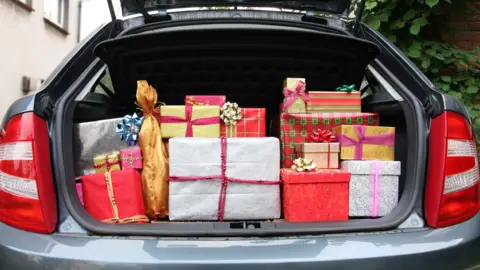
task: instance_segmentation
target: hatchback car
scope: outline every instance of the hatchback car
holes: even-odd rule
[[[122,0],[123,18],[116,18],[112,3],[108,1],[112,20],[95,31],[74,49],[43,84],[41,90],[14,102],[5,116],[0,136],[0,268],[9,269],[291,269],[480,269],[480,187],[476,145],[469,114],[461,103],[437,90],[406,56],[382,35],[360,22],[365,0],[352,5],[348,0],[281,1],[189,0],[156,1]],[[278,131],[278,105],[282,101],[281,82],[286,77],[305,77],[310,90],[331,89],[341,84],[361,84],[362,110],[379,113],[381,124],[396,127],[395,159],[401,161],[400,194],[397,207],[384,217],[332,222],[289,222],[281,220],[205,222],[152,222],[148,224],[107,224],[96,220],[84,209],[77,195],[74,179],[80,174],[76,165],[75,126],[80,123],[123,116],[135,109],[135,86],[137,80],[148,80],[157,90],[161,101],[171,104],[182,102],[185,94],[226,94],[230,99],[249,107],[267,108],[267,121],[270,135]],[[92,136],[104,136],[100,131],[93,131]],[[353,11],[357,19],[347,18]]]

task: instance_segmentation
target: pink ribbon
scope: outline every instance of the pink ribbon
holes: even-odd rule
[[[382,172],[381,167],[381,163],[377,160],[375,160],[372,164],[373,168],[371,170],[371,180],[373,187],[373,200],[371,210],[371,216],[373,217],[377,217],[379,213],[380,202],[379,198],[380,182],[379,176]]]
[[[307,95],[306,90],[305,83],[299,80],[296,85],[295,89],[284,88],[283,90],[283,94],[285,97],[283,104],[283,109],[287,108],[294,103],[295,99],[298,97],[302,98],[305,102],[309,102],[311,98]]]
[[[220,118],[218,117],[211,117],[199,118],[194,120],[190,119],[192,118],[192,105],[188,103],[185,107],[185,118],[183,118],[175,116],[160,116],[160,122],[163,123],[187,123],[187,125],[185,137],[193,137],[193,125],[204,125],[219,124],[220,122]]]
[[[169,176],[169,181],[180,182],[190,181],[207,180],[213,180],[220,179],[222,180],[219,199],[217,213],[217,217],[218,221],[222,222],[224,217],[228,182],[232,182],[250,184],[275,185],[280,184],[280,181],[251,180],[247,180],[227,177],[226,174],[227,143],[226,137],[220,137],[221,149],[221,175],[202,176],[198,177],[186,176]]]
[[[343,134],[338,135],[341,146],[355,146],[355,151],[354,160],[361,160],[362,156],[363,144],[383,145],[388,146],[394,146],[395,140],[395,134],[393,133],[377,135],[373,135],[365,136],[366,126],[354,125],[354,128],[358,137],[358,140],[355,140],[352,138]]]

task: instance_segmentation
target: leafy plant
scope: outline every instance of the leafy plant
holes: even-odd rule
[[[435,85],[439,89],[459,100],[466,106],[472,118],[477,137],[477,146],[479,150],[480,134],[480,49],[476,48],[470,51],[460,49],[454,45],[448,44],[442,41],[449,38],[455,30],[448,27],[448,15],[457,14],[471,10],[468,0],[413,0],[398,1],[394,0],[367,0],[365,8],[365,22],[373,28],[380,31],[399,47],[425,74]]]

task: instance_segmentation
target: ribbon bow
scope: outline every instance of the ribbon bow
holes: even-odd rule
[[[326,143],[335,142],[337,141],[337,137],[331,132],[327,130],[323,130],[319,128],[311,133],[308,138],[309,140],[309,142]]]
[[[355,92],[359,91],[355,89],[355,85],[353,84],[351,85],[343,85],[339,87],[336,88],[336,91],[343,92]]]
[[[138,117],[136,113],[132,114],[134,115],[126,115],[122,120],[117,126],[116,133],[119,134],[121,141],[125,142],[129,145],[134,145],[138,142],[140,129],[142,125],[144,117]]]
[[[298,158],[293,161],[294,165],[291,166],[291,168],[299,172],[306,172],[315,171],[317,167],[316,163],[312,160],[304,158]]]
[[[306,91],[306,87],[305,83],[299,80],[296,85],[295,89],[284,88],[283,90],[283,94],[285,97],[283,104],[284,109],[287,108],[294,103],[295,99],[298,97],[302,98],[305,102],[309,102],[311,98],[307,95]]]
[[[237,121],[242,119],[242,113],[237,103],[233,103],[227,102],[220,108],[220,117],[226,125],[236,125]]]

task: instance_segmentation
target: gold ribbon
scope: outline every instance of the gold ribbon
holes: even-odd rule
[[[108,193],[111,205],[113,218],[103,220],[103,222],[110,223],[132,223],[142,221],[147,222],[150,220],[144,215],[137,215],[130,217],[122,219],[119,218],[118,207],[117,207],[114,193],[111,175],[110,171],[104,174]]]
[[[237,130],[236,125],[228,124],[230,125],[226,125],[226,137],[232,138],[230,137],[236,137],[237,135]]]

